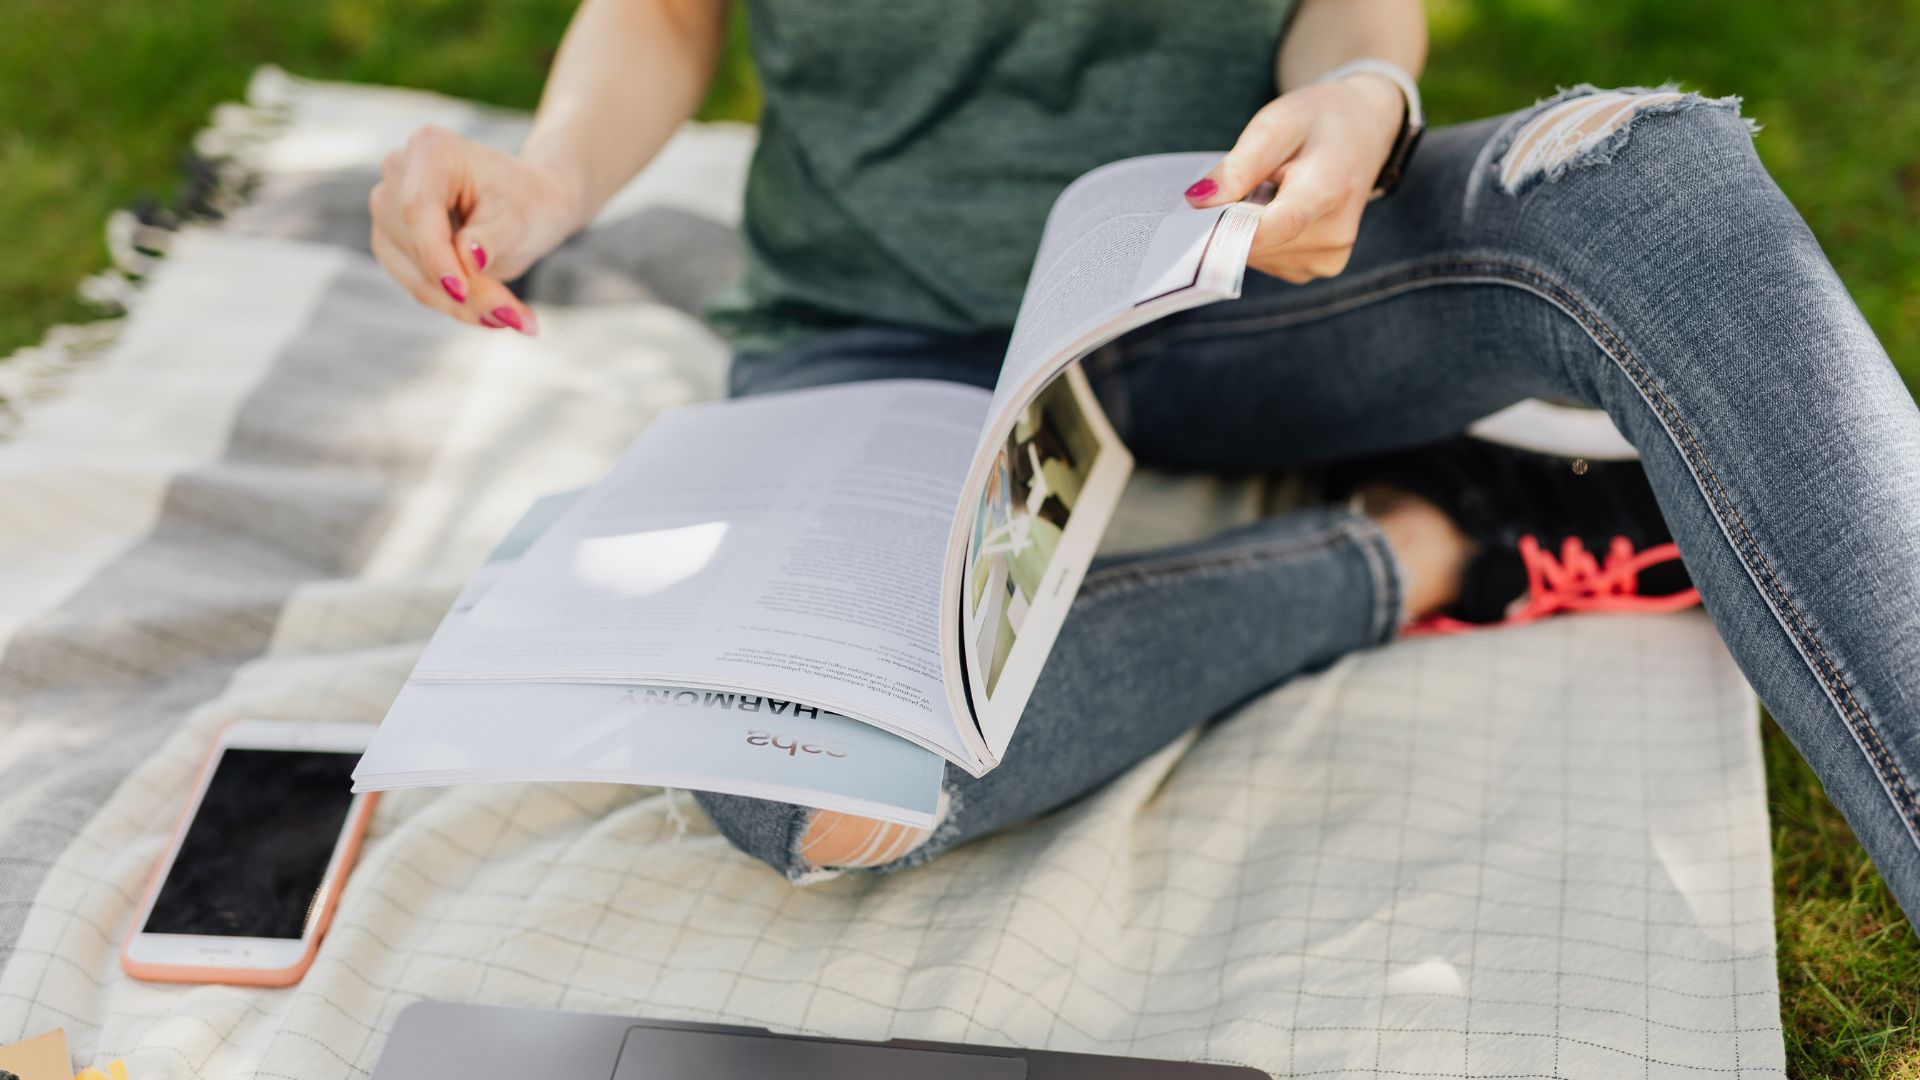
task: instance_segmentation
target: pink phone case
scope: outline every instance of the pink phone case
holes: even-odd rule
[[[234,968],[148,963],[134,960],[127,954],[133,939],[141,931],[138,923],[130,931],[119,954],[122,968],[130,977],[148,981],[180,983],[216,983],[280,988],[298,982],[312,965],[319,943],[325,936],[378,801],[378,792],[366,795],[354,813],[343,836],[336,879],[323,883],[326,897],[317,919],[316,928],[296,963],[280,969]],[[138,910],[143,914],[150,911],[161,883],[162,863],[156,862]],[[224,734],[195,777],[194,788],[199,791],[224,748]],[[194,804],[183,807],[166,850],[173,851],[189,825]]]

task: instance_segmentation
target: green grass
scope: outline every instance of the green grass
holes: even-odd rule
[[[187,0],[0,0],[0,305],[0,355],[38,339],[48,325],[89,315],[72,293],[81,277],[105,266],[101,225],[109,211],[145,195],[168,196],[183,150],[214,104],[238,97],[253,66],[270,61],[307,76],[422,87],[514,107],[531,108],[573,0]],[[1910,385],[1920,386],[1920,73],[1920,0],[1850,0],[1834,3],[1638,0],[1431,0],[1435,49],[1425,81],[1434,119],[1445,122],[1512,110],[1564,83],[1645,84],[1674,80],[1712,94],[1744,94],[1747,112],[1766,126],[1756,145],[1783,188],[1803,212]],[[1783,1010],[1794,1077],[1920,1078],[1920,946],[1845,826],[1779,732],[1768,725],[1766,747],[1774,831]],[[751,118],[758,101],[737,38],[706,115]]]
[[[1764,743],[1774,841],[1775,895],[1782,1005],[1793,1077],[1853,1077],[1920,1078],[1920,947],[1900,910],[1847,827],[1782,732],[1770,722],[1765,727]]]
[[[173,190],[183,153],[216,104],[240,97],[252,69],[266,61],[312,77],[423,87],[508,106],[531,109],[574,0],[0,0],[0,237],[0,356],[39,339],[49,325],[91,315],[73,293],[80,278],[106,266],[102,226],[108,213],[146,195],[165,197]],[[706,108],[709,116],[748,119],[757,111],[757,96],[742,48],[735,47]]]

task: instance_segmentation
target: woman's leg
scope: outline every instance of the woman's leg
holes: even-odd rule
[[[1326,508],[1270,518],[1196,543],[1144,554],[1098,560],[1088,573],[1001,765],[978,780],[948,767],[945,818],[930,838],[863,819],[835,820],[782,804],[704,793],[696,796],[721,832],[741,848],[796,880],[819,866],[910,866],[968,840],[1020,822],[1078,798],[1195,727],[1288,677],[1389,638],[1399,623],[1403,606],[1395,559],[1379,524],[1351,510]]]
[[[1433,441],[1523,397],[1560,397],[1603,407],[1639,452],[1707,609],[1762,700],[1812,764],[1911,917],[1920,913],[1920,412],[1808,230],[1759,163],[1733,105],[1653,90],[1603,95],[1584,88],[1514,117],[1430,132],[1401,191],[1369,209],[1350,268],[1338,278],[1298,288],[1252,279],[1243,298],[1158,324],[1097,354],[1087,363],[1118,426],[1144,463],[1265,466],[1347,457]]]
[[[757,799],[702,793],[696,797],[720,831],[738,847],[797,880],[820,867],[901,867],[1073,801],[1188,731],[1283,680],[1390,637],[1408,610],[1421,614],[1448,604],[1469,551],[1466,539],[1432,506],[1411,497],[1380,501],[1366,513],[1328,508],[1271,518],[1188,545],[1097,560],[1082,586],[1001,766],[979,780],[948,768],[944,817],[933,834]],[[955,340],[874,328],[830,335],[784,353],[737,360],[731,384],[738,395],[861,379],[922,375],[990,385],[1004,349],[1004,340]]]

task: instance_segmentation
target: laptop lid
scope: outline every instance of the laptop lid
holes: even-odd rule
[[[1266,1073],[1250,1068],[1044,1051],[899,1040],[880,1043],[781,1035],[757,1028],[536,1009],[423,1001],[401,1010],[370,1080],[416,1080],[424,1076],[453,1076],[466,1080],[754,1080],[765,1076],[789,1080],[862,1080],[908,1076],[933,1080],[1270,1080]]]
[[[766,1034],[747,1034],[642,1026],[628,1029],[611,1080],[743,1080],[776,1076],[784,1080],[893,1080],[902,1076],[919,1080],[1028,1080],[1028,1066],[1023,1058],[989,1056],[848,1042],[802,1040]]]

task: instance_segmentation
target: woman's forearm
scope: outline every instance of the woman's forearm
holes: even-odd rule
[[[1392,61],[1416,77],[1423,66],[1428,41],[1422,0],[1301,0],[1277,56],[1279,83],[1283,91],[1309,84],[1340,65],[1356,58],[1375,58]]]
[[[629,179],[645,166],[673,133],[699,107],[715,68],[726,27],[728,0],[585,0],[574,16],[556,57],[521,156],[555,174],[577,197],[577,225],[585,223]]]

